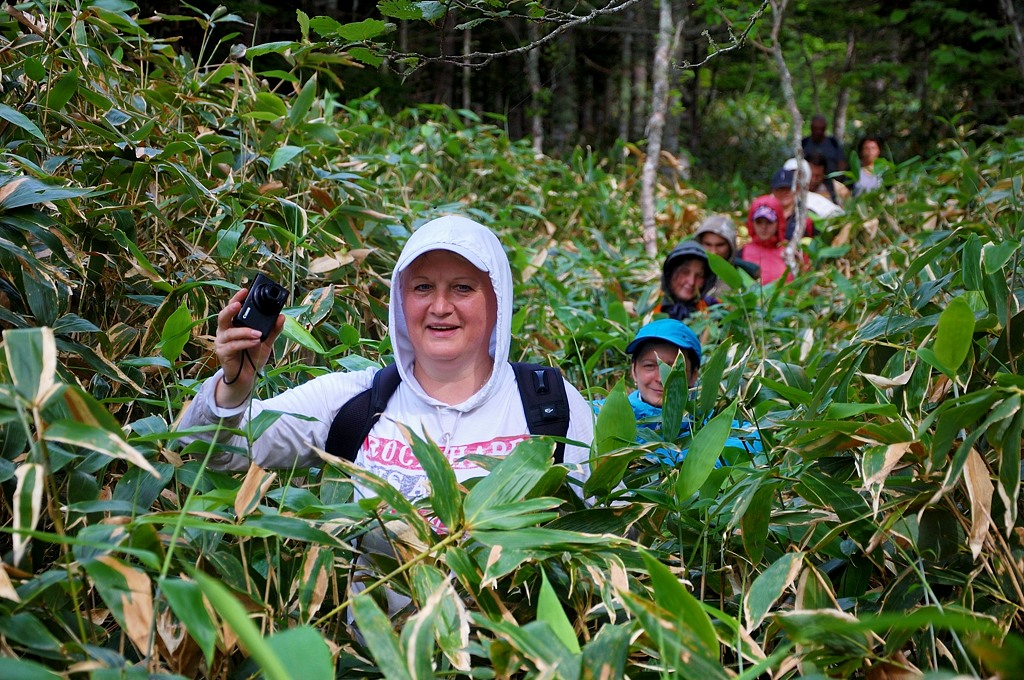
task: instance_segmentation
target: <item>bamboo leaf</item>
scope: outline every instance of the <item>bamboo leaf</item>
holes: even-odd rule
[[[283,145],[274,152],[269,162],[268,172],[273,172],[283,167],[289,163],[299,155],[305,152],[306,148],[290,145]]]
[[[161,355],[173,364],[180,356],[191,335],[192,321],[190,313],[186,305],[182,304],[166,319],[161,332],[161,340],[159,344]]]
[[[785,554],[771,565],[761,574],[755,580],[743,600],[744,614],[747,622],[745,628],[746,632],[751,632],[759,626],[775,601],[779,599],[785,590],[792,585],[799,573],[804,553],[799,552]]]
[[[673,441],[680,433],[684,417],[689,404],[689,385],[685,358],[681,355],[672,367],[664,384],[664,399],[662,413],[662,432],[666,441]]]
[[[537,599],[537,620],[545,622],[550,626],[555,635],[569,651],[578,655],[581,651],[573,626],[565,612],[547,577],[546,571],[542,569],[540,590]]]
[[[628,400],[624,381],[620,381],[608,395],[599,412],[595,424],[595,434],[596,454],[600,456],[634,442],[636,437],[636,419]]]
[[[288,116],[289,122],[293,127],[302,122],[308,113],[316,96],[317,86],[317,81],[315,73],[306,81],[299,94],[292,103]]]
[[[719,643],[712,621],[699,602],[670,570],[646,551],[641,551],[654,591],[654,600],[658,606],[673,616],[684,643],[688,648],[710,660],[717,661],[719,657]]]
[[[0,209],[9,211],[24,206],[85,196],[91,193],[92,189],[81,189],[59,186],[49,185],[33,178],[25,177],[16,177],[0,183]]]
[[[321,633],[313,627],[303,625],[286,629],[267,637],[263,641],[269,651],[284,664],[291,678],[301,678],[305,680],[332,680],[336,677],[331,653]]]
[[[723,450],[730,433],[737,405],[735,400],[721,413],[707,423],[694,435],[688,452],[682,463],[676,486],[676,499],[681,502],[691,497],[705,482],[713,469]]]
[[[529,439],[516,445],[511,454],[502,461],[485,477],[477,482],[466,497],[463,512],[467,526],[473,528],[476,522],[489,508],[515,502],[524,498],[541,479],[553,463],[553,444],[539,439]]]
[[[368,595],[358,595],[352,599],[352,609],[355,620],[373,657],[384,676],[396,680],[414,680],[406,664],[399,640],[392,629],[390,620]]]
[[[13,564],[16,566],[20,564],[30,541],[29,533],[35,529],[41,515],[43,499],[44,475],[44,469],[42,465],[31,463],[23,463],[15,469],[15,476],[17,481],[13,499],[13,517],[15,533],[13,537]]]
[[[154,477],[159,478],[159,474],[150,462],[137,450],[121,438],[108,430],[68,420],[53,422],[47,429],[44,436],[47,441],[59,442],[88,449],[113,458],[125,460],[149,473]]]
[[[431,505],[436,515],[450,532],[458,530],[463,523],[463,494],[450,463],[434,442],[418,436],[407,427],[399,425],[405,439],[409,442],[413,452],[427,476],[431,486],[429,496]]]
[[[969,305],[963,297],[958,297],[951,301],[940,315],[938,321],[936,338],[933,350],[938,361],[945,367],[947,375],[953,376],[966,358],[971,346],[975,324],[974,314]]]
[[[43,666],[35,662],[21,659],[5,657],[0,657],[0,676],[8,680],[62,680],[63,676],[56,674]]]
[[[32,136],[45,143],[47,142],[45,135],[41,131],[28,117],[14,109],[4,104],[0,104],[0,119],[3,119],[27,132]]]
[[[162,578],[157,582],[172,611],[184,625],[190,636],[196,641],[208,664],[212,662],[217,638],[217,631],[204,603],[202,591],[196,582],[179,579]]]
[[[58,389],[55,378],[57,358],[56,346],[52,329],[44,328],[12,329],[3,331],[4,347],[7,364],[15,390],[33,408],[41,408]]]
[[[253,659],[260,667],[268,680],[289,680],[294,677],[289,671],[291,655],[286,649],[283,656],[266,642],[242,605],[228,589],[215,579],[201,572],[194,572],[193,576],[214,609],[238,637]]]

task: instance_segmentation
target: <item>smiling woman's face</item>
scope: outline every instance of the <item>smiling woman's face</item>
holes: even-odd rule
[[[469,363],[482,365],[489,362],[489,343],[497,318],[497,301],[489,275],[475,267],[460,255],[444,250],[436,250],[425,253],[412,262],[402,274],[402,302],[406,324],[417,364],[429,367],[435,374],[449,368],[461,368]]]
[[[688,358],[680,358],[685,356],[678,346],[665,342],[650,342],[642,347],[640,352],[632,363],[631,373],[643,401],[653,406],[659,407],[663,406],[663,386],[660,372],[659,361],[671,365],[678,361],[686,360],[686,374],[691,385],[695,378],[694,368]]]

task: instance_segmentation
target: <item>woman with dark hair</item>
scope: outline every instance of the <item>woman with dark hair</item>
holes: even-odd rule
[[[854,186],[853,194],[857,196],[863,193],[879,189],[882,185],[881,178],[874,171],[875,161],[880,157],[881,142],[876,136],[865,136],[858,145],[858,155],[860,159],[860,167],[859,176]]]

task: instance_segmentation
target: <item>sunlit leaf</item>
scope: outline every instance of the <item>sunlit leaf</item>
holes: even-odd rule
[[[955,374],[969,353],[973,337],[975,322],[974,314],[967,302],[961,297],[951,301],[940,315],[937,328],[934,352],[937,359],[946,369],[947,375]]]
[[[23,463],[16,468],[15,473],[17,483],[13,498],[13,518],[15,533],[13,537],[13,564],[16,566],[20,564],[30,541],[30,536],[26,533],[35,529],[41,515],[43,499],[44,469],[42,465],[31,463]]]

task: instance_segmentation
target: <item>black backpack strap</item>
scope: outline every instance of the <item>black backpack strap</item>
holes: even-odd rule
[[[527,363],[510,362],[515,372],[524,411],[531,434],[566,437],[569,426],[569,405],[562,374],[558,368]],[[565,444],[558,442],[554,452],[554,463],[559,464],[563,463]]]
[[[388,402],[400,383],[401,378],[396,364],[391,364],[374,374],[370,388],[360,393],[341,406],[332,422],[324,449],[328,453],[354,462],[360,448],[374,425],[378,421]]]

